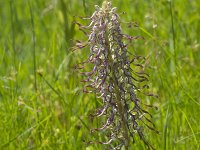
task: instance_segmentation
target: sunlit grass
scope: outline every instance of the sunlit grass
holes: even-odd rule
[[[80,92],[81,86],[80,81],[83,77],[74,70],[74,65],[80,62],[87,57],[88,51],[80,51],[72,52],[71,47],[76,39],[84,39],[83,33],[77,32],[78,28],[73,23],[74,19],[78,19],[78,16],[89,16],[94,10],[94,5],[101,4],[101,1],[67,0],[55,0],[51,1],[41,0],[18,1],[12,0],[1,0],[0,5],[0,99],[0,149],[103,149],[103,145],[88,145],[86,141],[95,140],[101,140],[103,134],[90,134],[89,129],[100,125],[101,122],[92,121],[88,116],[99,104],[99,100],[95,99],[95,95],[87,95]],[[156,127],[160,132],[159,136],[151,132],[145,134],[156,149],[177,150],[195,150],[199,149],[200,133],[200,95],[199,97],[200,85],[199,81],[200,75],[199,27],[200,25],[199,18],[200,2],[197,0],[192,1],[178,0],[169,2],[164,0],[158,1],[152,0],[148,1],[144,0],[126,0],[122,1],[113,1],[113,5],[117,7],[123,21],[127,22],[131,21],[139,23],[139,28],[134,27],[123,31],[132,35],[143,36],[145,40],[134,41],[131,51],[140,55],[148,56],[147,72],[151,75],[149,83],[151,92],[159,94],[159,99],[150,98],[144,98],[143,100],[158,107],[158,110],[151,110]],[[143,143],[139,141],[132,147],[135,149],[145,149]],[[122,25],[127,26],[126,22]]]

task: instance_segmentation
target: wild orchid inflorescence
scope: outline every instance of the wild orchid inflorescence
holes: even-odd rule
[[[139,72],[137,68],[143,66],[140,64],[136,64],[137,60],[143,58],[131,54],[128,50],[129,42],[137,38],[137,37],[130,36],[122,33],[119,16],[116,12],[116,7],[112,8],[111,2],[104,1],[102,7],[96,6],[96,10],[90,18],[82,18],[90,21],[89,26],[84,26],[77,22],[79,29],[85,33],[88,37],[87,43],[78,41],[76,46],[80,49],[90,47],[90,54],[88,59],[80,64],[84,64],[83,68],[88,64],[93,64],[93,69],[89,72],[84,72],[82,73],[86,78],[82,81],[85,82],[84,92],[91,93],[89,92],[95,93],[102,101],[102,106],[96,110],[92,117],[102,117],[105,122],[100,128],[94,129],[91,131],[103,131],[107,137],[105,142],[97,142],[106,145],[112,149],[120,149],[124,146],[126,150],[130,148],[130,143],[133,142],[136,135],[143,141],[148,148],[153,148],[147,141],[144,135],[143,127],[145,126],[157,132],[154,128],[154,125],[149,118],[153,117],[147,111],[141,108],[141,104],[145,106],[137,96],[137,92],[141,92],[142,88],[137,86],[137,83],[143,82],[148,80],[148,74],[144,73],[142,68]],[[143,88],[148,86],[144,85]]]

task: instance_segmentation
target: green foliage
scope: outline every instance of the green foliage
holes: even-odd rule
[[[101,103],[95,97],[95,95],[87,95],[80,92],[82,87],[79,83],[83,77],[74,70],[74,65],[80,62],[86,58],[89,50],[78,51],[72,52],[71,47],[76,39],[84,39],[84,36],[72,22],[80,16],[90,16],[94,10],[94,5],[100,5],[102,1],[81,0],[1,0],[0,3],[0,118],[0,149],[85,149],[90,150],[95,149],[103,149],[103,145],[89,145],[87,141],[98,139],[100,142],[104,137],[97,134],[90,134],[89,129],[100,126],[102,123],[95,120],[91,120],[88,116]],[[153,121],[160,132],[159,136],[152,132],[146,133],[149,140],[156,149],[173,150],[195,150],[200,148],[199,144],[200,138],[200,96],[199,98],[200,85],[199,81],[200,75],[200,59],[199,42],[200,37],[199,32],[200,23],[199,18],[200,2],[196,0],[191,1],[181,0],[172,1],[164,0],[157,1],[153,0],[115,0],[112,5],[117,7],[119,12],[126,12],[126,14],[121,13],[121,19],[125,22],[121,24],[128,27],[128,21],[137,22],[140,26],[127,29],[124,32],[134,36],[142,36],[146,39],[134,41],[131,52],[140,55],[148,56],[148,61],[146,67],[148,74],[150,74],[150,90],[159,95],[158,99],[144,97],[144,102],[157,106],[158,110],[152,109]],[[134,146],[133,144],[134,149],[145,149],[144,144],[138,140]]]

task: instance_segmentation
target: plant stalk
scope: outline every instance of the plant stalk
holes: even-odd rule
[[[117,80],[115,74],[114,68],[114,64],[111,54],[111,49],[109,47],[111,43],[109,42],[108,37],[109,36],[106,36],[106,40],[108,51],[109,66],[111,69],[111,80],[114,86],[115,93],[117,98],[116,102],[117,104],[118,111],[120,115],[120,117],[122,121],[123,136],[125,140],[125,150],[128,150],[130,145],[130,139],[129,137],[127,124],[127,120],[125,116],[124,103],[121,99],[121,95],[118,87]]]

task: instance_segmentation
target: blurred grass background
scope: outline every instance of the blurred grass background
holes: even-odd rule
[[[89,50],[72,52],[70,48],[74,45],[74,40],[81,39],[86,39],[74,24],[75,20],[82,22],[77,16],[88,16],[92,14],[94,10],[94,5],[101,5],[101,0],[29,0],[0,0],[0,149],[85,149],[89,150],[104,149],[103,145],[89,145],[83,141],[100,140],[103,138],[103,134],[90,134],[89,129],[99,126],[101,122],[93,121],[87,116],[100,104],[94,95],[87,95],[79,92],[82,86],[80,83],[81,76],[74,70],[73,66],[86,58]],[[199,46],[200,38],[200,1],[196,0],[122,0],[113,0],[113,6],[117,7],[119,13],[126,12],[126,14],[121,15],[122,22],[139,22],[139,27],[128,28],[123,24],[124,32],[132,35],[145,37],[145,40],[134,41],[133,46],[129,48],[131,52],[148,57],[148,66],[147,71],[150,75],[150,91],[159,95],[158,99],[146,97],[142,97],[144,102],[153,104],[158,107],[158,110],[150,110],[154,117],[153,120],[161,134],[157,135],[148,131],[146,133],[147,137],[156,149],[171,150],[195,150],[199,149],[200,137],[200,54]],[[132,149],[145,149],[143,143],[138,140]]]

